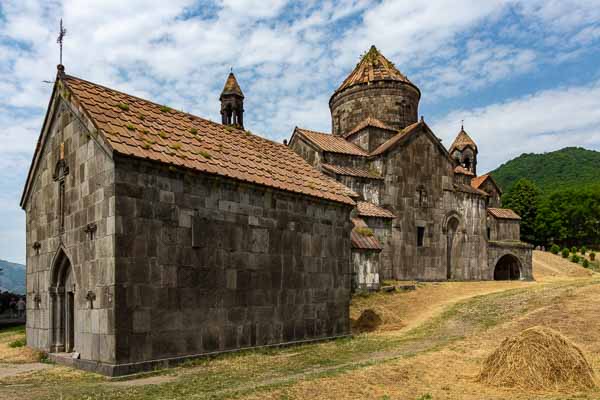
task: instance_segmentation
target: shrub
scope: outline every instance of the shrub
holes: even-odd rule
[[[24,338],[20,338],[22,339],[18,339],[9,343],[8,346],[12,348],[24,347],[26,344],[26,339]]]
[[[560,250],[560,247],[558,245],[554,244],[553,244],[550,249],[550,251],[551,253],[556,255],[559,254]]]
[[[585,255],[587,251],[587,247],[586,246],[582,246],[580,249],[581,254],[584,255]]]
[[[578,250],[576,246],[573,246],[571,249],[571,253],[574,254],[576,254]]]
[[[570,252],[569,249],[565,248],[564,247],[561,253],[562,257],[564,258],[568,258]]]
[[[582,264],[584,268],[589,268],[589,261],[587,259],[583,259],[583,263]]]
[[[580,258],[577,254],[573,254],[571,257],[571,261],[575,263],[579,263],[580,259]]]
[[[591,252],[589,255],[591,261],[595,261],[596,252],[595,254],[595,252]]]

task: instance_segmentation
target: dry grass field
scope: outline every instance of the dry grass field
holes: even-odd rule
[[[363,309],[371,308],[381,315],[383,322],[377,331],[337,341],[279,349],[249,351],[188,363],[180,367],[133,378],[112,380],[96,375],[54,365],[33,363],[38,355],[24,347],[12,348],[7,345],[23,336],[22,331],[0,332],[0,398],[5,399],[340,399],[581,399],[600,399],[600,388],[577,393],[548,390],[526,392],[481,384],[475,380],[484,361],[504,339],[530,327],[541,325],[552,328],[567,337],[582,349],[596,374],[600,374],[600,276],[556,256],[535,251],[534,260],[535,282],[479,282],[419,283],[414,291],[375,294],[353,299],[352,317],[356,318]]]

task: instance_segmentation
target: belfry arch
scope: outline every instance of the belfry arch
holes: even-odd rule
[[[75,308],[75,302],[76,282],[72,265],[69,258],[62,247],[57,253],[54,259],[51,271],[51,280],[49,289],[50,297],[50,352],[71,352],[75,351],[75,343],[76,339],[75,330],[76,315]]]

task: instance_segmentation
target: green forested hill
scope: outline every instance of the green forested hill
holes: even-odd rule
[[[21,294],[25,294],[25,266],[20,264],[8,262],[0,259],[0,291],[8,291],[14,293]]]
[[[549,193],[560,190],[569,189],[580,189],[587,186],[600,185],[600,152],[585,149],[578,147],[568,147],[557,151],[541,154],[524,154],[503,164],[491,173],[504,192],[508,191],[512,184],[521,178],[526,178],[532,181],[540,188],[543,193]]]

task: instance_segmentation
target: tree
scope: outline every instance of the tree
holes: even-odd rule
[[[536,221],[541,193],[537,186],[529,180],[523,178],[517,181],[502,198],[502,207],[513,209],[521,218],[521,239],[526,242],[538,244],[543,242],[537,239],[536,231]]]

